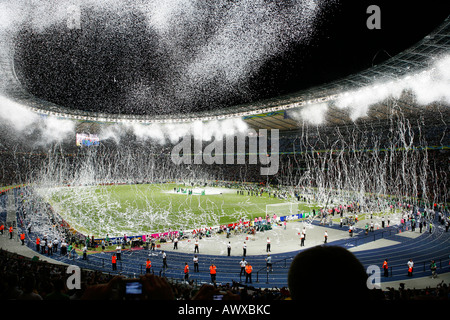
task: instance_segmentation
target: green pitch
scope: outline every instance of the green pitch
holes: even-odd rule
[[[181,188],[189,189],[183,185],[171,184],[138,184],[134,185],[118,185],[54,188],[46,196],[55,210],[75,229],[83,234],[97,237],[129,235],[148,234],[173,230],[190,230],[196,228],[216,226],[253,219],[260,216],[264,218],[266,213],[266,204],[284,203],[286,201],[272,197],[265,193],[261,196],[247,195],[246,190],[243,195],[237,193],[237,189],[230,188],[194,187],[192,195],[187,192],[182,193]],[[313,208],[306,204],[299,203],[298,209],[303,212],[309,212]]]

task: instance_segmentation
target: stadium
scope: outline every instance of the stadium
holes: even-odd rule
[[[146,276],[165,280],[157,300],[231,299],[249,302],[304,299],[293,287],[299,280],[309,298],[316,299],[327,282],[334,282],[329,298],[375,300],[448,299],[450,275],[449,222],[450,19],[445,9],[430,8],[433,24],[421,27],[420,39],[412,39],[393,54],[375,59],[372,52],[358,64],[346,51],[347,65],[332,70],[333,56],[328,64],[305,53],[290,69],[291,57],[319,45],[319,28],[344,9],[338,1],[294,1],[289,5],[223,1],[212,7],[194,1],[142,2],[126,7],[122,2],[82,0],[53,5],[47,2],[19,5],[7,1],[1,5],[0,42],[0,196],[2,299],[21,299],[20,293],[71,299],[104,299],[89,288],[115,282],[119,274],[123,282],[132,283]],[[364,296],[356,284],[358,276],[351,270],[328,273],[329,258],[338,263],[346,255],[318,257],[302,265],[295,277],[296,258],[313,250],[343,250],[358,262],[355,273],[363,269]],[[363,38],[371,31],[366,23],[368,2],[357,5]],[[111,300],[143,299],[142,294],[117,290]],[[71,287],[69,266],[81,269],[81,287]],[[298,71],[308,76],[296,90],[287,78]],[[308,73],[308,63],[324,63],[325,75]],[[240,265],[243,259],[252,270]],[[214,288],[207,295],[204,288]],[[218,271],[211,274],[212,264]]]

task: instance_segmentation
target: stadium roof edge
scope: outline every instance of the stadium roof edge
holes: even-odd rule
[[[352,121],[347,113],[331,105],[343,92],[349,92],[363,88],[381,79],[389,81],[427,69],[434,58],[450,52],[450,15],[440,26],[413,46],[380,64],[359,72],[337,80],[291,94],[248,104],[238,105],[230,108],[196,113],[152,116],[121,115],[115,114],[98,113],[71,109],[40,99],[26,91],[19,81],[14,68],[14,37],[6,33],[0,33],[0,94],[28,108],[38,114],[81,121],[89,121],[105,123],[139,123],[143,124],[160,123],[190,123],[194,121],[207,121],[240,118],[247,122],[251,127],[272,129],[289,130],[298,128],[298,121],[290,117],[287,111],[300,109],[315,104],[328,103],[332,106],[327,110],[327,122],[335,124],[344,124]],[[414,108],[412,100],[404,103],[409,104]],[[378,109],[377,114],[382,116],[383,112]]]

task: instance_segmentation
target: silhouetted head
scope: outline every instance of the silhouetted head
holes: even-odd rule
[[[293,300],[310,299],[352,299],[357,300],[374,298],[375,292],[367,288],[367,282],[368,276],[363,266],[357,258],[350,252],[342,247],[332,246],[317,246],[301,252],[295,257],[290,267],[288,275],[288,286]]]

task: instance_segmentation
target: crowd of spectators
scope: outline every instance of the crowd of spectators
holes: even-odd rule
[[[433,287],[421,288],[422,289],[410,288],[405,288],[404,284],[400,284],[399,288],[392,288],[390,287],[386,288],[385,293],[386,300],[395,301],[401,300],[405,301],[418,300],[450,300],[450,286],[443,281],[437,285]]]
[[[110,288],[110,283],[119,283],[123,277],[97,271],[82,270],[80,289],[67,289],[66,282],[69,276],[66,272],[66,266],[46,262],[28,258],[0,249],[0,300],[54,300],[127,299],[120,292],[119,287],[114,287],[106,294],[97,289],[106,287]],[[236,283],[221,285],[200,287],[191,282],[182,282],[168,281],[164,278],[152,275],[147,275],[163,281],[164,286],[170,290],[169,294],[157,294],[157,299],[190,300],[205,300],[212,299],[212,294],[226,292],[225,299],[252,301],[268,301],[289,299],[289,292],[287,288],[260,289]],[[162,293],[164,288],[160,287]]]
[[[67,266],[49,263],[35,258],[30,259],[4,250],[0,250],[0,300],[126,300],[127,298],[121,294],[120,283],[124,277],[98,271],[81,270],[81,284],[80,289],[68,289],[66,285],[69,274],[66,273]],[[150,274],[140,277],[148,291],[147,299],[168,300],[182,300],[186,301],[197,300],[212,300],[219,294],[223,296],[223,300],[228,300],[246,302],[264,302],[292,300],[289,288],[256,288],[252,286],[234,282],[232,284],[196,285],[192,282],[177,282]],[[382,300],[395,301],[427,300],[448,300],[450,296],[450,287],[442,281],[438,286],[421,289],[408,289],[401,284],[399,288],[388,288],[384,291],[380,291]]]

